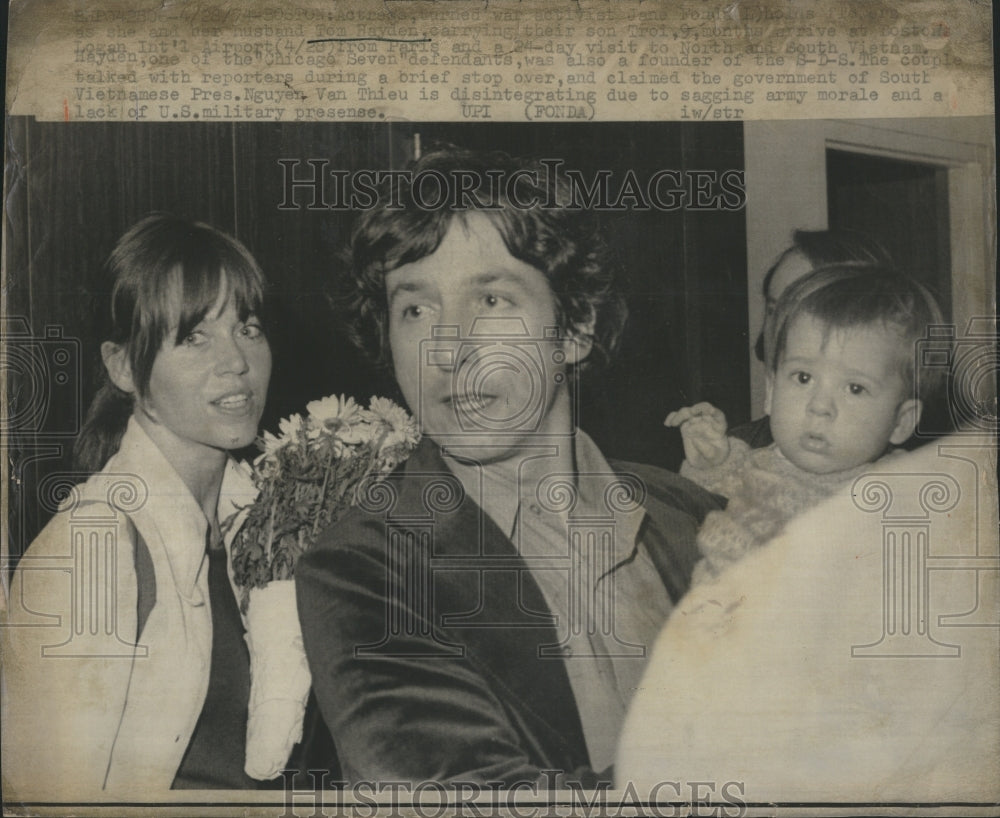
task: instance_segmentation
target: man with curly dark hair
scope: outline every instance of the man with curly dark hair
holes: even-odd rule
[[[506,157],[447,148],[427,154],[406,171],[394,171],[354,229],[341,301],[354,340],[377,362],[391,369],[425,437],[407,464],[360,499],[359,507],[325,535],[297,569],[300,617],[317,695],[347,780],[463,782],[499,788],[525,782],[531,787],[594,786],[609,780],[618,733],[656,633],[690,582],[698,524],[719,500],[676,475],[648,466],[607,461],[592,440],[575,424],[577,378],[586,366],[608,360],[622,331],[626,311],[601,237],[552,162],[524,163]]]

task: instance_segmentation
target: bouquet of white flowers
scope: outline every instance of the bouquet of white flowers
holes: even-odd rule
[[[249,508],[231,547],[233,578],[241,592],[240,607],[246,619],[251,666],[251,684],[245,770],[249,776],[262,780],[272,778],[282,770],[295,743],[301,739],[303,717],[311,681],[302,644],[292,579],[298,559],[313,545],[319,533],[355,503],[359,487],[370,478],[379,479],[407,458],[420,439],[415,423],[405,410],[386,398],[373,397],[367,410],[350,398],[331,396],[309,403],[305,419],[297,414],[281,421],[279,437],[266,432],[257,444],[264,452],[254,461],[253,478],[260,495]]]

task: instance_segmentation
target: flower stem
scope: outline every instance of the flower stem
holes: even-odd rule
[[[311,535],[311,539],[314,540],[318,533],[319,524],[322,517],[322,511],[324,506],[327,488],[331,469],[330,468],[333,458],[334,451],[331,449],[327,457],[324,469],[324,474],[323,481],[320,492],[319,502],[316,514],[314,518]]]
[[[277,505],[277,498],[275,498],[271,504],[267,533],[266,544],[266,556],[268,565],[270,566],[273,540],[274,522]]]

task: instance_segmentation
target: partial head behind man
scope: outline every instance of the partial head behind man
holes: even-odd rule
[[[785,249],[765,274],[762,284],[762,291],[765,301],[765,319],[754,348],[757,359],[762,362],[766,362],[765,340],[777,300],[789,285],[811,271],[823,266],[843,263],[872,264],[887,267],[892,266],[890,257],[877,241],[864,234],[848,230],[831,229],[827,230],[794,230],[791,245]]]

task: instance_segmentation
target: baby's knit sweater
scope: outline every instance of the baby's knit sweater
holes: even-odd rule
[[[716,466],[698,468],[685,461],[680,474],[710,490],[729,498],[725,511],[712,511],[706,517],[698,535],[698,544],[703,557],[695,568],[692,585],[713,579],[727,566],[739,560],[748,552],[764,545],[779,533],[790,519],[817,504],[843,486],[872,469],[871,462],[847,470],[825,474],[816,474],[801,469],[785,458],[775,443],[765,448],[751,449],[741,440],[730,437],[730,454],[724,462]]]

